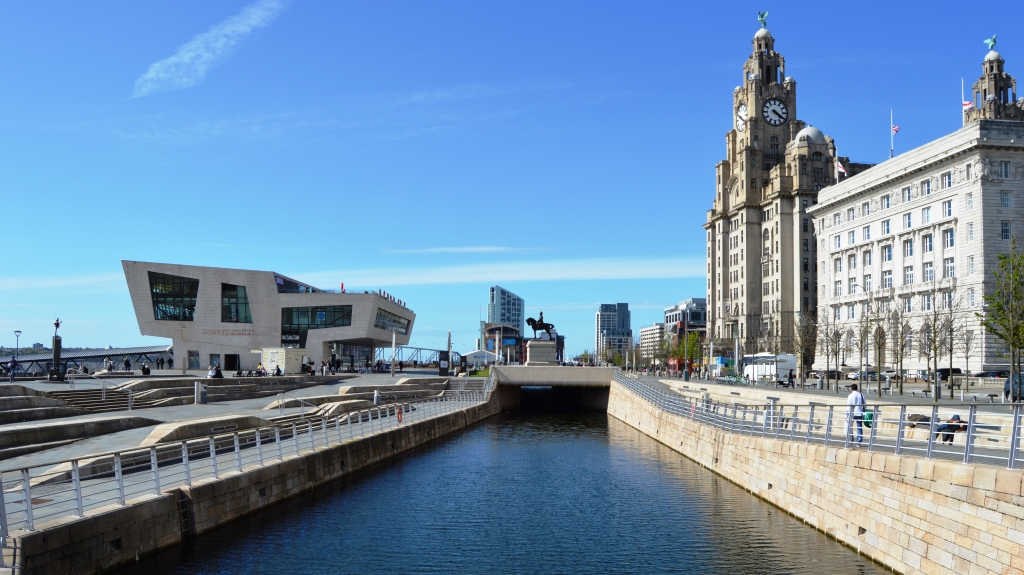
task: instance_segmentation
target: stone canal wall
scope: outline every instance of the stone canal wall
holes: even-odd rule
[[[114,505],[83,518],[71,518],[49,525],[36,525],[38,530],[17,536],[23,574],[93,574],[106,572],[134,561],[139,557],[179,544],[184,538],[202,534],[406,451],[472,425],[499,412],[501,406],[493,393],[489,402],[422,421],[418,421],[372,436],[317,449],[296,458],[223,476],[131,501],[125,507]]]
[[[1022,471],[987,465],[968,465],[946,461],[736,435],[664,412],[614,381],[609,396],[609,414],[891,569],[903,573],[953,574],[1024,573],[1024,498],[1022,494]]]

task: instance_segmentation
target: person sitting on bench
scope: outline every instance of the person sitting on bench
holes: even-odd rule
[[[961,423],[960,415],[953,415],[951,419],[946,423],[935,428],[936,435],[942,433],[942,443],[952,444],[955,432],[961,432],[966,431],[966,424]]]

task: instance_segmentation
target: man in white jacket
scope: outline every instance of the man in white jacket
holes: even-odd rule
[[[863,435],[863,427],[864,411],[866,402],[862,393],[858,391],[858,384],[852,384],[850,393],[847,400],[848,408],[848,413],[847,434],[852,442],[861,443]],[[853,424],[856,424],[856,438],[853,437]]]

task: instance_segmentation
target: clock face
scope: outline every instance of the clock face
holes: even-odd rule
[[[773,126],[779,126],[786,122],[788,118],[788,109],[785,103],[776,99],[770,99],[763,104],[762,109],[762,115],[764,120],[769,124]]]
[[[742,133],[745,129],[745,124],[747,120],[748,116],[747,108],[745,104],[741,104],[737,109],[736,116],[736,129]]]

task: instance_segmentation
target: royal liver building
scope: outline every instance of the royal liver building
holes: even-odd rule
[[[806,212],[815,203],[819,190],[836,182],[836,175],[863,167],[847,163],[839,171],[834,142],[819,130],[797,119],[796,81],[785,75],[785,59],[774,48],[774,38],[764,26],[753,37],[753,51],[743,67],[743,84],[733,90],[733,129],[726,134],[727,158],[716,166],[716,189],[713,208],[708,211],[706,228],[707,264],[708,335],[731,349],[738,339],[742,355],[764,351],[796,353],[795,324],[803,314],[815,314],[816,300],[814,221]]]

